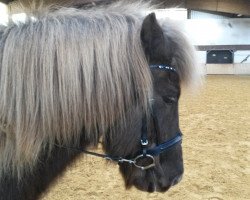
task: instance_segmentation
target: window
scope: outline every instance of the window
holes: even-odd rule
[[[208,64],[223,63],[233,63],[233,55],[234,55],[233,51],[227,50],[210,50],[212,51],[207,51],[207,62]]]

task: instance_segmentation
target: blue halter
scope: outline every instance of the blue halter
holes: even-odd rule
[[[162,153],[170,149],[174,146],[182,141],[182,134],[179,132],[176,133],[176,136],[167,141],[155,146],[156,147],[151,148],[147,148],[148,143],[147,136],[147,127],[145,119],[143,119],[142,133],[141,138],[142,151],[134,160],[133,164],[137,167],[143,170],[151,168],[155,166],[155,161],[154,157],[157,156],[158,156]],[[154,116],[152,116],[155,129],[155,130],[157,134],[158,128],[156,128],[158,124],[157,123],[157,118]],[[149,159],[146,161],[148,161],[146,166],[140,164],[138,164],[140,159],[141,160],[144,159]]]
[[[178,143],[182,141],[182,135],[181,133],[177,133],[177,135],[173,138],[165,142],[160,144],[161,145],[158,145],[153,148],[147,150],[146,153],[153,156],[157,156],[161,154],[162,152],[166,151],[171,148]]]
[[[141,140],[142,151],[135,158],[131,159],[127,159],[120,157],[115,157],[105,154],[101,154],[93,152],[87,151],[85,149],[79,148],[78,149],[74,148],[64,147],[56,145],[59,146],[57,147],[71,149],[75,150],[88,154],[104,158],[108,160],[114,161],[120,163],[127,163],[132,164],[136,167],[142,170],[150,169],[151,168],[155,166],[155,161],[154,157],[159,155],[164,152],[170,149],[174,146],[182,141],[182,134],[178,132],[177,131],[176,136],[152,148],[147,148],[148,143],[147,134],[147,123],[145,117],[144,117],[142,121]],[[152,68],[170,71],[177,73],[175,68],[174,67],[170,67],[166,65],[150,65],[150,68]],[[144,165],[140,164],[140,160],[145,160],[146,158],[148,162]],[[154,124],[155,127],[156,125],[156,121],[157,119],[153,116],[152,116]]]
[[[151,168],[155,166],[155,163],[154,156],[158,156],[162,153],[170,149],[175,145],[181,142],[182,140],[182,134],[178,132],[177,132],[175,137],[171,139],[152,148],[148,149],[147,147],[148,143],[147,136],[147,130],[146,121],[147,120],[143,119],[142,133],[141,140],[142,149],[142,153],[132,160],[134,162],[130,162],[132,163],[137,167],[143,170]],[[153,69],[158,69],[162,70],[171,71],[177,73],[176,69],[173,67],[166,65],[150,65],[150,68]],[[144,159],[147,158],[150,164],[143,166],[138,164],[140,159]],[[153,116],[154,125],[157,126],[156,117]],[[124,160],[127,162],[130,160]]]
[[[167,65],[157,65],[153,64],[155,65],[150,65],[151,70],[152,69],[157,68],[155,69],[167,70],[175,72],[177,72],[175,68]]]

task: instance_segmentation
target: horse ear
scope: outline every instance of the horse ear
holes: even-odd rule
[[[148,15],[147,15],[142,24],[141,34],[141,38],[142,44],[144,48],[146,56],[152,56],[154,51],[163,47],[165,43],[164,34],[160,26],[157,21],[155,14],[156,13],[152,13]]]

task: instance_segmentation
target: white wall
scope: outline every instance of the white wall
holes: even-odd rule
[[[207,64],[205,65],[206,73],[207,74],[234,74],[234,65],[232,64]]]
[[[182,20],[176,21],[180,28],[183,29],[194,45],[235,45],[250,44],[250,19],[247,18],[243,19],[234,19],[198,19]]]
[[[250,50],[248,51],[238,51],[234,52],[234,63],[240,63],[244,60],[246,60],[242,63],[250,63]],[[204,63],[205,65],[206,61],[206,51],[197,51],[196,56],[197,54],[197,58],[199,63]]]
[[[187,9],[177,8],[172,8],[170,9],[161,9],[153,10],[154,13],[155,11],[156,16],[158,19],[162,19],[166,18],[178,20],[183,20],[187,19],[188,14]]]
[[[158,19],[170,18],[176,21],[177,25],[186,32],[187,35],[191,40],[194,45],[235,45],[250,44],[250,18],[228,18],[223,16],[196,11],[191,11],[191,18],[195,19],[187,19],[187,10],[183,9],[161,9],[159,10],[154,10]]]
[[[250,63],[250,50],[248,51],[238,51],[234,52],[234,63],[241,63],[245,58],[246,60],[242,63]]]
[[[209,13],[200,11],[191,10],[190,14],[190,18],[193,19],[225,19],[230,18],[222,15]]]
[[[203,72],[203,74],[218,74],[237,75],[250,75],[250,63],[242,64],[208,64],[200,63],[199,66],[199,71]]]
[[[193,45],[239,45],[246,44],[250,45],[250,19],[198,19],[200,20],[194,19],[196,20],[186,20],[179,23],[180,28],[182,28],[186,33],[189,39],[192,41]],[[234,52],[234,64],[206,64],[206,51],[197,51],[198,62],[200,65],[201,71],[204,71],[205,74],[246,74],[250,75],[250,51],[238,51]],[[248,59],[241,64],[242,61],[247,58],[248,54],[249,55]]]
[[[245,74],[246,75],[250,75],[250,55],[249,57],[246,62],[242,63],[240,62],[244,59],[250,54],[250,51],[237,51],[235,52],[234,63],[232,64],[206,64],[206,51],[197,51],[196,56],[197,56],[197,60],[199,64],[199,70],[205,74],[232,74],[241,75]]]
[[[206,62],[206,53],[207,55],[206,51],[196,51],[196,55],[198,63],[205,64]]]
[[[0,2],[0,25],[6,25],[8,21],[8,10],[6,5]]]
[[[234,64],[234,74],[243,75],[247,75],[245,74],[250,75],[250,63],[246,64]]]

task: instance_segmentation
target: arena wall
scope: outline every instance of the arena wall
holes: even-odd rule
[[[234,52],[234,63],[230,64],[206,64],[206,51],[197,51],[197,54],[198,62],[200,66],[199,68],[202,73],[207,74],[226,74],[245,75],[250,75],[250,51],[238,51]]]
[[[233,64],[200,64],[201,71],[205,74],[217,74],[236,75],[250,75],[250,63],[240,64],[241,63],[237,63]]]

